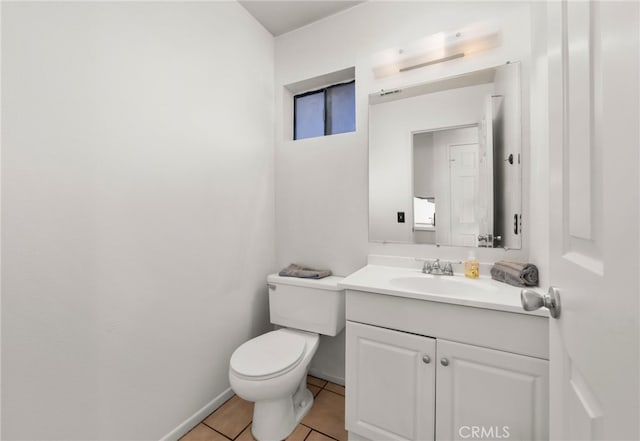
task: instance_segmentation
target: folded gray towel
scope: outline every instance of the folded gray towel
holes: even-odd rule
[[[333,275],[330,270],[317,270],[309,268],[306,268],[300,265],[294,264],[290,264],[288,267],[280,271],[279,274],[281,276],[302,278],[319,279]]]
[[[538,286],[538,269],[534,264],[511,261],[500,261],[495,263],[490,271],[491,273],[492,279],[510,284],[511,285],[520,287],[531,286]]]

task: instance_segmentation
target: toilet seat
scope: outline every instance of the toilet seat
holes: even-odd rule
[[[230,366],[234,373],[243,378],[254,380],[262,380],[279,376],[293,369],[300,363],[304,356],[306,348],[306,341],[302,336],[282,330],[277,330],[259,336],[246,342],[236,349],[232,355],[230,362]]]

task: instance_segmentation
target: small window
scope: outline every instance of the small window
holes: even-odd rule
[[[355,80],[345,83],[333,85],[322,89],[304,93],[294,96],[294,140],[355,131]]]
[[[431,229],[435,228],[436,222],[435,202],[435,198],[426,198],[414,197],[414,227],[418,229]]]

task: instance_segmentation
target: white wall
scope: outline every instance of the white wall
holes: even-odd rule
[[[436,150],[433,143],[434,137],[434,132],[417,133],[412,136],[413,152],[413,162],[412,166],[413,180],[413,196],[424,198],[436,198],[437,204],[437,198],[436,194],[440,188],[437,184],[442,178],[442,173],[438,173],[442,164],[437,163],[436,157],[440,157],[440,155],[436,155]],[[435,229],[430,230],[414,229],[411,240],[415,243],[423,243],[436,244],[436,233]],[[411,205],[412,205],[411,216],[407,212],[408,221],[413,228],[416,222],[416,217],[414,207],[415,198],[412,198]],[[439,179],[435,178],[437,174]]]
[[[540,277],[540,286],[546,288],[550,284],[549,273],[551,269],[549,263],[550,220],[549,201],[550,192],[549,177],[549,114],[548,77],[547,32],[547,8],[545,3],[539,2],[532,7],[532,29],[535,30],[531,41],[532,49],[531,75],[531,114],[530,126],[531,140],[530,159],[531,167],[522,169],[525,173],[529,170],[531,178],[531,188],[536,190],[529,193],[531,217],[535,216],[535,222],[531,229],[529,237],[531,245],[530,250],[530,259],[538,265]]]
[[[523,85],[527,85],[526,70],[530,52],[530,31],[529,4],[518,2],[367,2],[334,16],[276,38],[276,185],[277,259],[279,267],[295,261],[332,269],[336,274],[346,275],[365,265],[367,253],[415,256],[437,255],[442,258],[466,258],[465,248],[407,244],[369,244],[367,235],[368,201],[368,93],[413,84],[493,66],[509,61],[521,60],[525,64]],[[356,67],[356,133],[289,142],[290,135],[286,130],[290,106],[283,101],[285,85],[350,67]],[[490,51],[378,80],[373,79],[372,57],[376,52],[405,44],[425,36],[484,20],[495,21],[503,30],[503,42],[500,47]],[[479,260],[493,261],[506,256],[527,258],[527,244],[525,240],[522,251],[478,250]],[[344,349],[344,343],[323,339],[322,345],[333,345],[336,352]],[[328,351],[315,357],[314,364],[329,365],[322,356],[333,353]],[[332,364],[333,374],[344,375],[344,366]]]
[[[441,176],[439,165],[435,163],[435,151],[433,143],[434,132],[424,132],[412,135],[413,171],[413,196],[425,198],[429,197],[434,198],[436,191],[436,175]]]
[[[231,353],[241,342],[269,328],[265,275],[276,269],[274,252],[273,75],[273,38],[236,2],[188,3],[140,2],[3,3],[2,18],[2,439],[152,440],[161,438],[228,387],[228,361]]]

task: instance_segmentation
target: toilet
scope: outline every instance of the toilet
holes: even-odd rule
[[[279,441],[285,439],[308,412],[313,404],[313,396],[305,384],[310,363],[318,347],[320,334],[334,336],[345,328],[345,292],[337,286],[343,277],[331,276],[319,280],[284,277],[274,274],[268,276],[270,317],[271,323],[283,327],[249,340],[236,349],[230,358],[229,377],[231,388],[239,397],[255,403],[252,426],[253,436],[259,441]]]

